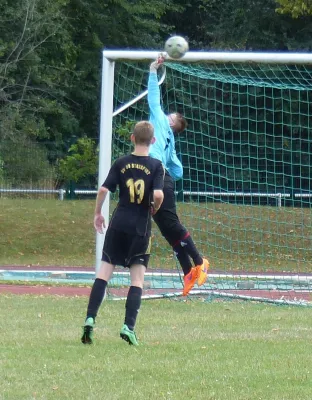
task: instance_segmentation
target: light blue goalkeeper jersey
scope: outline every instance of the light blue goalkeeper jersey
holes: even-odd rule
[[[150,110],[150,121],[154,127],[154,134],[156,141],[150,148],[150,156],[159,160],[162,162],[165,168],[174,180],[178,180],[182,178],[183,174],[183,170],[182,165],[176,154],[175,145],[175,140],[173,132],[169,124],[168,118],[163,111],[160,104],[160,90],[158,84],[157,72],[150,72],[148,83],[148,102]]]

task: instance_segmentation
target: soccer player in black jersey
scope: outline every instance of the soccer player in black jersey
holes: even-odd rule
[[[150,251],[151,229],[151,215],[157,212],[163,200],[164,169],[160,161],[148,156],[150,144],[155,141],[153,125],[147,121],[141,121],[135,125],[131,139],[135,146],[133,153],[117,159],[112,166],[106,179],[97,195],[94,220],[94,226],[97,232],[102,233],[105,226],[104,218],[101,213],[102,206],[109,191],[114,192],[119,186],[119,201],[110,221],[106,234],[103,249],[102,262],[91,291],[83,333],[81,340],[84,344],[92,344],[93,329],[98,310],[103,300],[108,282],[112,275],[116,264],[130,269],[131,285],[128,292],[126,303],[125,319],[120,334],[121,338],[133,345],[139,345],[134,330],[137,315],[140,308],[145,271],[148,265]]]

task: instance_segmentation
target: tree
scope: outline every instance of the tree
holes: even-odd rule
[[[69,74],[68,65],[56,59],[51,50],[60,44],[67,37],[64,33],[66,19],[62,12],[66,0],[57,0],[52,2],[48,0],[25,0],[17,3],[13,1],[7,0],[0,4],[0,117],[2,121],[0,129],[0,138],[18,141],[19,137],[49,138],[55,124],[50,124],[48,116],[52,114],[56,116],[55,120],[60,120],[65,111],[67,124],[70,116],[63,107],[63,100],[65,96],[63,84],[63,72]],[[66,53],[67,60],[71,57],[68,47]]]
[[[151,2],[147,0],[94,0],[90,1],[80,0],[69,0],[65,11],[71,26],[72,36],[72,41],[76,49],[75,79],[72,86],[67,93],[73,104],[72,108],[79,119],[81,134],[91,137],[95,137],[98,131],[99,119],[101,76],[101,66],[102,60],[101,53],[104,48],[118,49],[137,48],[159,48],[163,35],[170,30],[169,26],[163,22],[163,17],[168,11],[177,12],[184,9],[173,0],[162,1],[158,0]]]
[[[294,18],[298,18],[302,16],[312,15],[312,4],[311,0],[276,0],[276,1],[279,5],[279,6],[276,11],[282,14],[289,14]]]
[[[164,19],[166,23],[174,25],[177,32],[189,38],[190,48],[206,50],[215,49],[261,51],[277,51],[298,50],[309,51],[312,47],[312,18],[303,18],[297,21],[286,15],[282,15],[276,12],[276,0],[195,0],[185,6],[185,11],[180,15],[168,13]]]
[[[64,182],[74,181],[76,183],[80,182],[87,179],[93,183],[95,182],[95,178],[98,166],[98,155],[94,141],[88,138],[79,138],[77,143],[72,145],[69,150],[69,155],[59,161],[59,168],[60,180]]]

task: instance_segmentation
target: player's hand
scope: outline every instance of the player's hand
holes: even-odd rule
[[[156,60],[158,64],[158,65],[162,65],[164,62],[167,56],[167,53],[159,53],[159,54]]]
[[[94,219],[94,227],[97,232],[101,234],[105,233],[104,232],[105,225],[105,221],[104,217],[100,214],[95,214]]]
[[[151,204],[150,209],[151,215],[155,215],[158,210],[158,208],[157,210],[154,206],[154,204],[152,201]]]
[[[155,61],[151,63],[150,68],[151,71],[157,71],[160,66],[164,63],[166,56],[166,54],[160,53]]]

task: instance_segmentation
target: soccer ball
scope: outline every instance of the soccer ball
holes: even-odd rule
[[[170,57],[174,59],[179,59],[184,56],[187,51],[189,50],[189,46],[187,42],[183,37],[179,36],[171,36],[165,43],[165,50]]]

